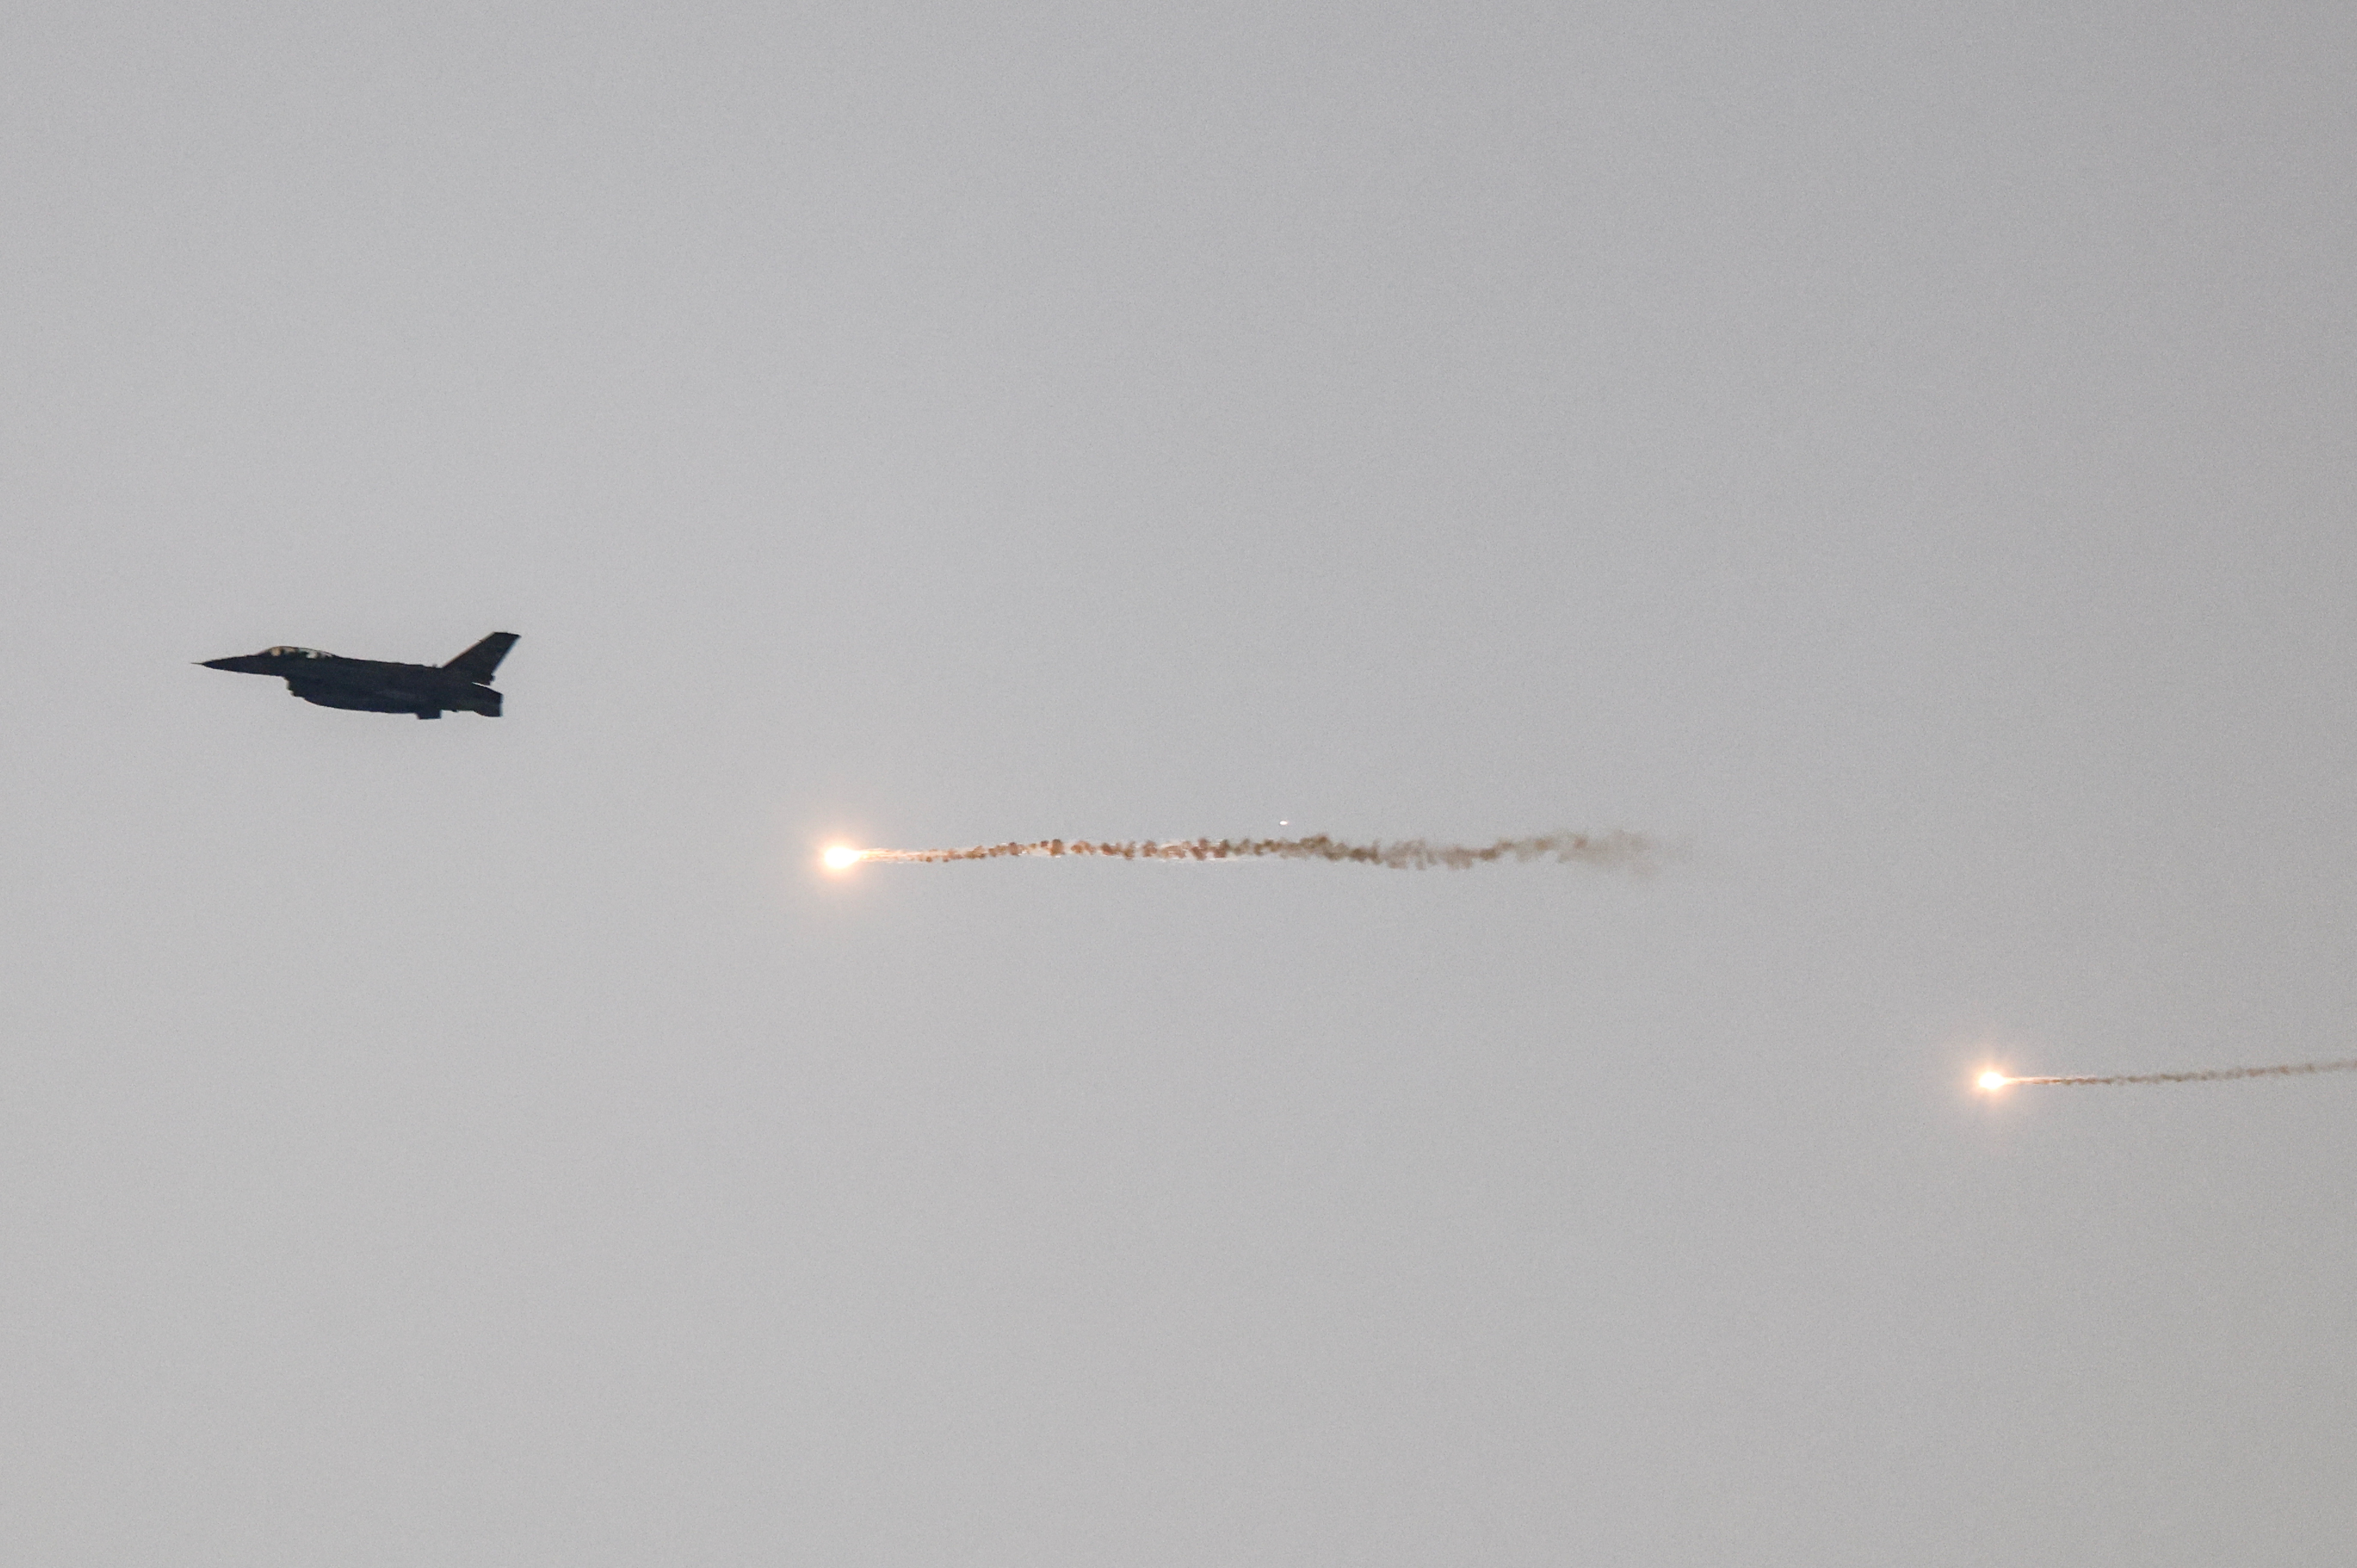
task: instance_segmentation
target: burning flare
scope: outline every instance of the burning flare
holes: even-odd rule
[[[2183,1083],[2276,1077],[2290,1077],[2357,1071],[2357,1059],[2143,1074],[2114,1075],[2010,1077],[1993,1070],[1981,1073],[1977,1086],[1991,1092],[2012,1086],[2104,1086]]]
[[[1130,860],[1200,861],[1265,858],[1360,863],[1405,870],[1436,868],[1463,869],[1504,859],[1523,862],[1549,858],[1562,864],[1580,863],[1640,870],[1651,869],[1661,853],[1653,842],[1639,834],[1618,831],[1595,836],[1567,832],[1497,841],[1483,847],[1437,843],[1420,839],[1352,844],[1322,834],[1301,838],[1102,842],[1053,840],[1007,843],[962,848],[912,849],[856,849],[841,846],[828,849],[823,859],[831,869],[842,870],[862,861],[888,864],[925,864],[1010,857],[1095,857]]]

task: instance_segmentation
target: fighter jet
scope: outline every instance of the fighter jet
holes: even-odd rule
[[[256,654],[200,661],[208,668],[285,678],[291,694],[319,705],[371,712],[413,714],[420,719],[438,719],[446,710],[469,711],[492,718],[501,714],[501,694],[487,683],[518,635],[495,631],[441,667],[353,659],[301,647],[275,646]]]

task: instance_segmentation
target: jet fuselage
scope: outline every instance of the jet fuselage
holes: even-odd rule
[[[493,633],[444,666],[352,659],[308,649],[280,645],[255,654],[202,661],[206,668],[285,678],[292,694],[317,705],[361,711],[413,714],[421,718],[438,718],[444,711],[466,711],[494,717],[501,714],[502,697],[487,682],[517,637],[508,633]]]

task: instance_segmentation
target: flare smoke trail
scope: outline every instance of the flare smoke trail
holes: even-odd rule
[[[1054,840],[1008,843],[963,848],[839,850],[828,852],[829,865],[937,863],[1007,857],[1083,856],[1133,860],[1198,861],[1267,858],[1361,863],[1404,870],[1461,869],[1505,859],[1525,862],[1543,859],[1636,869],[1650,868],[1659,854],[1654,843],[1641,835],[1620,831],[1595,836],[1566,832],[1530,837],[1501,839],[1483,847],[1438,843],[1418,839],[1352,844],[1320,834],[1305,838],[1105,842]]]
[[[2357,1059],[2131,1075],[2007,1077],[1992,1073],[1984,1075],[1984,1087],[1993,1089],[2024,1086],[2107,1086],[2201,1082],[2262,1078],[2303,1076],[2330,1073],[2357,1072]]]

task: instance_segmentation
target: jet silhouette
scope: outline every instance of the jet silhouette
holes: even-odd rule
[[[352,659],[305,648],[277,645],[256,654],[201,661],[206,668],[285,678],[291,694],[318,705],[371,712],[414,714],[419,719],[438,719],[446,710],[469,711],[487,716],[500,716],[502,695],[486,683],[518,638],[516,634],[495,631],[442,666]]]

